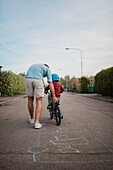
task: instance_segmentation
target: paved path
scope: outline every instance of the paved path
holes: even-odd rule
[[[67,170],[80,169],[95,169],[93,170],[113,169],[113,103],[110,103],[93,99],[78,95],[67,93],[62,94],[61,109],[64,114],[64,118],[60,126],[56,126],[54,118],[53,120],[49,120],[49,113],[46,109],[47,101],[47,96],[44,97],[43,104],[43,111],[40,122],[43,123],[43,127],[38,130],[34,129],[33,126],[28,123],[27,98],[24,97],[18,98],[15,100],[10,100],[3,105],[5,106],[0,106],[0,169],[20,170],[49,169],[47,170],[56,169]]]

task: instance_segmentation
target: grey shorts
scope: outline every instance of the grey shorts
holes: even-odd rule
[[[35,96],[37,98],[43,97],[44,95],[44,84],[42,79],[34,79],[26,78],[25,84],[26,90],[26,95],[32,97],[30,96]]]

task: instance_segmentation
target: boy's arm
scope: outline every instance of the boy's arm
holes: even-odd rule
[[[53,97],[53,101],[54,103],[58,102],[58,100],[55,95],[55,93],[54,86],[52,82],[49,82],[49,87]]]

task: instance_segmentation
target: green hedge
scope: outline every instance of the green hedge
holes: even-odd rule
[[[105,70],[103,70],[96,74],[95,79],[95,89],[96,93],[104,95],[113,96],[113,67],[109,68]]]
[[[81,76],[81,93],[88,93],[88,85],[89,81],[87,77],[83,76],[82,78]]]
[[[0,73],[0,88],[1,96],[11,96],[19,94],[22,94],[22,92],[25,92],[25,78],[21,75],[17,75],[10,71],[6,72],[8,71],[3,71],[1,72]]]

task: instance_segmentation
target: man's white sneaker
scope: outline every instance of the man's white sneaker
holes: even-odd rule
[[[38,129],[42,127],[42,124],[38,123],[35,123],[34,127],[36,128],[34,129]]]
[[[29,118],[29,122],[30,124],[34,124],[34,119]]]

